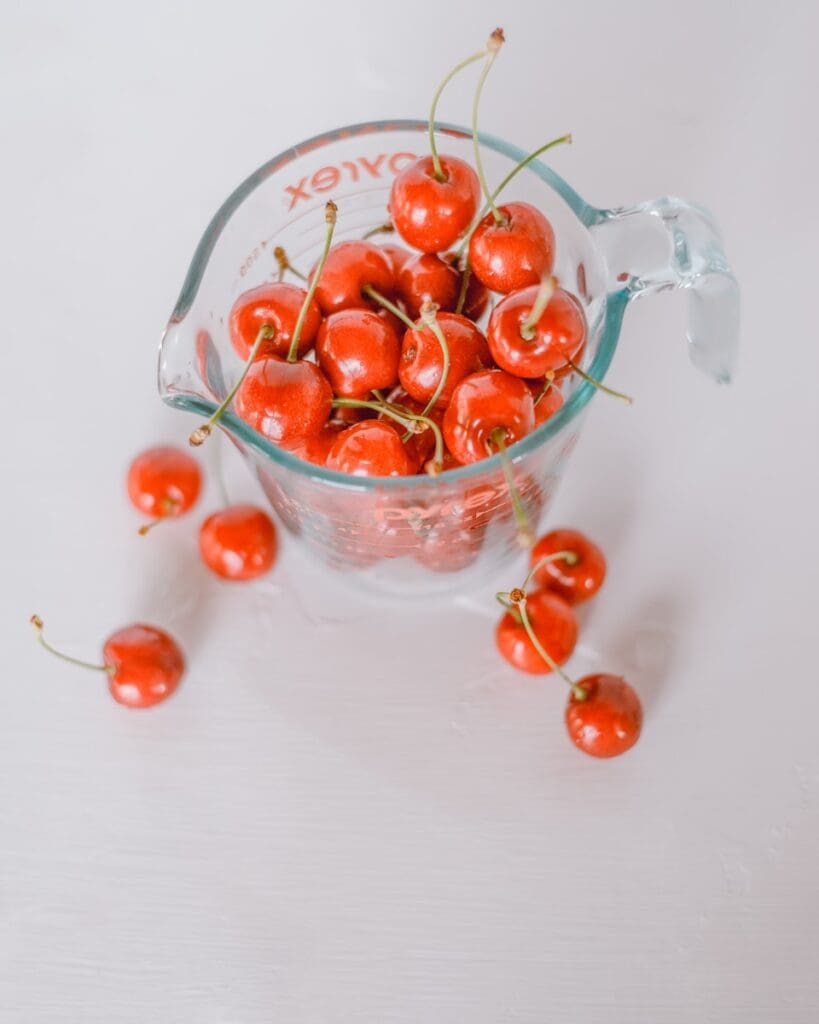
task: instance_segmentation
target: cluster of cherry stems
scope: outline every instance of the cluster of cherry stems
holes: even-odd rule
[[[191,434],[191,445],[201,445],[229,406],[264,437],[315,464],[357,476],[432,475],[500,453],[521,538],[528,547],[534,539],[510,472],[507,449],[562,407],[561,379],[575,372],[601,388],[576,365],[586,343],[586,324],[581,305],[553,276],[555,237],[548,219],[523,201],[495,205],[498,195],[520,169],[545,150],[571,139],[567,135],[548,143],[514,168],[493,193],[487,188],[476,133],[477,107],[483,83],[504,39],[497,29],[485,46],[451,71],[435,92],[430,117],[430,154],[405,167],[394,179],[389,205],[390,221],[377,231],[395,231],[419,253],[365,239],[332,244],[338,211],[334,202],[326,204],[326,237],[321,257],[308,276],[300,273],[277,248],[278,279],[241,295],[229,315],[231,341],[245,364],[239,379],[208,421]],[[560,668],[574,650],[578,626],[571,606],[592,597],[603,582],[606,564],[598,547],[577,531],[555,530],[533,545],[530,572],[522,586],[497,596],[506,609],[496,629],[496,648],[514,667],[529,673],[557,672],[570,686],[565,718],[570,737],[580,749],[599,758],[621,754],[638,740],[642,717],[640,701],[626,680],[604,673],[573,681]],[[184,671],[184,658],[174,639],[156,627],[138,623],[116,632],[104,643],[102,665],[81,664],[106,672],[113,698],[129,707],[147,707],[163,701],[176,689]],[[205,564],[223,579],[246,581],[270,570],[276,558],[275,525],[264,511],[251,505],[232,505],[208,517],[200,529],[200,551]],[[185,514],[196,501],[202,484],[198,463],[183,450],[166,446],[141,453],[128,470],[128,493],[135,507],[152,518],[142,533],[163,519]],[[484,58],[473,107],[474,168],[459,158],[437,154],[434,136],[435,110],[441,91],[457,71]],[[485,336],[476,323],[486,311],[490,291],[504,296],[491,311]],[[305,281],[306,290],[282,280],[288,270]],[[40,618],[31,617],[41,643],[47,647]],[[478,211],[482,191],[487,205]]]

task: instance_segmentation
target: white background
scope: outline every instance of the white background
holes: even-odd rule
[[[689,3],[267,3],[4,3],[2,17],[2,411],[0,781],[0,1019],[6,1024],[419,1022],[423,1024],[809,1022],[817,1020],[818,807],[817,544],[817,92],[815,4]],[[598,763],[574,751],[563,733],[561,683],[518,676],[494,653],[492,594],[473,601],[405,609],[354,598],[285,543],[271,579],[245,587],[222,586],[197,563],[194,523],[219,500],[211,487],[194,516],[140,541],[122,486],[128,458],[154,441],[184,441],[191,422],[161,406],[153,384],[157,341],[200,233],[220,201],[252,169],[289,144],[335,125],[381,116],[423,116],[434,81],[501,20],[510,41],[486,88],[482,126],[529,148],[566,129],[576,141],[554,164],[592,202],[623,204],[672,192],[714,208],[744,290],[743,361],[734,387],[721,390],[693,370],[684,352],[684,303],[663,295],[630,310],[611,380],[637,396],[632,410],[598,398],[551,520],[584,528],[606,548],[611,573],[600,599],[585,611],[576,671],[608,668],[628,674],[646,704],[645,735],[627,757]],[[111,702],[97,678],[46,658],[26,623],[39,610],[56,642],[93,658],[108,631],[139,618],[164,624],[182,639],[191,667],[178,696],[152,713],[130,713]],[[471,84],[464,80],[444,98],[441,117],[465,121]],[[241,465],[228,470],[236,495],[256,495]]]

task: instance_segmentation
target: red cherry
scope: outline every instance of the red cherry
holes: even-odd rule
[[[172,637],[159,628],[144,624],[135,624],[116,631],[106,640],[103,650],[103,660],[109,671],[109,691],[116,701],[131,708],[147,708],[164,701],[176,690],[185,668],[184,656]]]
[[[242,361],[247,359],[261,328],[266,325],[273,328],[273,335],[264,341],[258,350],[257,359],[272,355],[287,356],[294,329],[301,309],[307,296],[305,290],[289,283],[277,282],[264,284],[241,295],[232,308],[229,321],[230,338],[234,348]],[[321,313],[316,302],[310,301],[298,343],[298,354],[302,355],[312,347],[321,322]]]
[[[532,394],[524,381],[499,370],[486,370],[466,377],[456,385],[444,417],[443,430],[446,443],[453,455],[463,464],[475,462],[494,453],[493,435],[503,430],[504,445],[512,445],[534,429],[535,418]]]
[[[326,466],[327,457],[340,432],[347,428],[350,423],[337,419],[329,422],[315,435],[307,438],[297,447],[293,449],[293,453],[304,460],[320,466]],[[351,409],[347,410],[337,409],[336,412],[351,411],[361,411]],[[353,418],[348,422],[357,422],[359,418]]]
[[[435,176],[432,156],[423,156],[404,167],[394,179],[389,202],[390,213],[396,230],[407,243],[424,252],[433,253],[442,251],[453,245],[466,230],[476,213],[480,196],[480,184],[475,171],[464,161],[452,156],[441,156],[440,163],[445,180],[439,181]]]
[[[332,418],[329,425],[336,423],[347,426],[362,420],[376,418],[377,414],[373,409],[348,406],[338,406],[333,409]],[[355,396],[366,400],[369,396]]]
[[[442,310],[454,310],[458,298],[460,283],[460,275],[456,268],[435,254],[423,253],[412,257],[405,262],[396,279],[397,292],[404,304],[410,317],[414,319],[419,316],[422,306],[427,302],[432,302]]]
[[[205,520],[200,529],[199,538],[200,554],[206,565],[217,575],[228,580],[243,581],[257,577],[270,569],[276,557],[277,543],[275,526],[269,516],[260,508],[250,505],[233,505],[214,513]]]
[[[351,398],[369,393],[372,389],[391,388],[397,383],[400,346],[399,338],[388,323],[374,312],[361,309],[346,309],[332,315],[325,320],[320,329],[316,346],[317,358],[335,393],[340,397]]]
[[[469,260],[474,274],[490,290],[506,294],[514,290],[538,283],[544,275],[551,272],[554,264],[555,239],[551,224],[539,210],[527,203],[514,202],[500,206],[498,210],[504,221],[498,224],[492,211],[479,222],[471,236],[469,246]]]
[[[482,370],[491,365],[490,353],[484,336],[474,323],[461,315],[450,313],[439,313],[436,318],[449,348],[450,365],[445,384],[436,404],[441,409],[448,405],[457,384],[468,375]],[[417,329],[407,329],[404,334],[399,367],[399,377],[404,388],[414,399],[425,404],[432,398],[443,373],[443,355],[440,343],[428,325]]]
[[[139,511],[156,518],[182,515],[195,503],[201,488],[201,472],[197,461],[185,451],[171,446],[163,446],[146,450],[136,457],[130,465],[127,476],[127,489],[130,500]]]
[[[370,308],[375,304],[362,293],[362,287],[369,285],[382,294],[390,295],[394,288],[394,275],[392,261],[383,248],[363,240],[350,240],[333,245],[330,249],[315,292],[315,298],[324,315],[329,315],[348,308]]]
[[[507,295],[495,308],[489,320],[487,339],[494,360],[503,370],[521,377],[539,377],[550,371],[555,371],[567,364],[584,344],[586,333],[585,317],[577,301],[561,288],[556,288],[543,311],[535,322],[531,324],[531,315],[540,291],[540,286],[532,286]]]
[[[327,461],[328,468],[356,476],[395,476],[410,475],[413,471],[410,459],[401,441],[400,434],[389,424],[376,419],[358,423],[341,432],[330,450]]]
[[[291,362],[272,356],[258,361],[251,366],[236,395],[234,404],[237,414],[256,431],[272,442],[288,447],[296,446],[306,438],[318,433],[327,421],[331,411],[332,389],[316,364],[302,360]]]
[[[564,397],[560,389],[553,383],[544,394],[541,386],[534,395],[535,427],[539,427],[555,414],[564,404]]]
[[[406,327],[405,323],[401,319],[388,309],[382,307],[376,311],[376,315],[381,319],[393,330],[397,338],[401,338]]]
[[[635,691],[625,679],[609,674],[595,674],[579,680],[576,687],[585,692],[585,699],[579,699],[574,689],[570,694],[565,713],[565,722],[570,738],[580,750],[594,757],[603,758],[618,756],[632,747],[640,736],[643,715],[640,701]]]
[[[412,258],[413,254],[403,247],[390,243],[384,243],[380,247],[387,255],[391,262],[394,276],[396,279],[405,263]]]
[[[576,644],[578,630],[574,614],[570,606],[558,596],[546,590],[535,590],[526,597],[526,611],[535,636],[548,654],[559,666],[568,660]],[[496,644],[503,657],[512,665],[522,671],[533,674],[545,674],[552,671],[531,641],[524,627],[511,611],[503,615],[496,629]]]
[[[564,559],[546,560],[532,577],[539,586],[547,588],[571,604],[577,604],[589,599],[600,589],[606,575],[606,561],[601,549],[579,531],[568,529],[556,529],[540,538],[531,553],[531,566],[535,566],[548,556],[564,551],[572,551],[577,559],[572,563]]]
[[[462,314],[474,321],[478,321],[483,315],[489,303],[489,292],[476,276],[470,272]]]

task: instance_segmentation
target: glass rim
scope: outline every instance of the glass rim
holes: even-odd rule
[[[416,119],[391,119],[356,123],[317,134],[279,153],[250,174],[227,198],[213,216],[195,250],[176,304],[160,341],[160,376],[165,336],[184,320],[191,308],[213,249],[230,218],[243,201],[275,171],[310,151],[353,135],[395,131],[428,131],[428,121]],[[501,457],[497,454],[467,465],[448,470],[436,476],[419,474],[393,477],[357,477],[313,464],[270,442],[228,409],[221,418],[221,425],[249,447],[291,472],[341,488],[364,491],[439,486],[466,481],[501,468]],[[544,423],[508,449],[511,460],[517,462],[555,436],[582,411],[598,390],[583,379],[563,406]],[[629,287],[607,293],[599,343],[587,373],[601,382],[609,368],[619,337],[624,310],[631,296]],[[584,227],[588,228],[609,219],[611,212],[591,206],[558,174],[539,159],[534,159],[524,168],[538,177],[563,199]],[[208,418],[215,410],[218,404],[189,393],[163,391],[160,378],[160,394],[167,405]],[[487,133],[479,132],[478,139],[481,145],[519,163],[529,155],[525,150]],[[436,133],[471,139],[471,129],[447,122],[435,122]]]

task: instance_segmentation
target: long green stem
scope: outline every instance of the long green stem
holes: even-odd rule
[[[495,29],[487,45],[487,57],[479,78],[473,99],[471,124],[474,158],[476,170],[488,207],[492,212],[497,224],[504,224],[504,218],[497,209],[493,198],[488,186],[483,166],[478,135],[478,110],[483,86],[496,57],[504,41],[504,35],[502,29]]]
[[[275,332],[272,326],[266,324],[260,328],[243,369],[237,381],[227,395],[208,420],[193,431],[188,439],[191,446],[200,446],[210,436],[213,427],[219,420],[225,411],[231,404],[246,376],[257,355],[261,345],[264,340],[273,336]]]
[[[392,403],[353,399],[335,398],[332,402],[333,407],[364,408],[375,410],[391,418],[406,428],[413,423],[422,423],[432,431],[435,439],[435,455],[433,461],[439,472],[443,461],[444,454],[443,437],[439,426],[435,421],[423,414],[413,413],[403,407]]]
[[[607,386],[589,375],[571,360],[567,360],[568,364],[575,373],[598,390],[603,392],[629,405],[633,404],[632,397]]]
[[[411,320],[404,311],[385,296],[368,283],[361,287],[361,292],[372,299],[403,322],[410,329],[415,330],[419,329],[418,325]]]
[[[490,435],[487,448],[490,452],[493,445],[500,456],[503,473],[508,487],[514,516],[518,530],[518,539],[521,546],[525,548],[531,548],[535,542],[534,533],[515,481],[511,462],[506,445],[505,436],[506,432],[504,427],[494,428]]]
[[[276,260],[279,268],[278,277],[278,281],[281,282],[285,272],[289,270],[295,276],[301,280],[306,282],[308,280],[307,276],[291,264],[283,247],[277,246],[274,250],[274,257]]]
[[[446,180],[437,151],[434,133],[437,104],[443,91],[450,81],[463,69],[486,56],[488,48],[484,47],[479,51],[466,58],[454,67],[439,84],[434,93],[430,109],[428,127],[429,143],[433,166],[434,177],[440,182]]]
[[[546,372],[544,379],[544,383],[543,387],[538,395],[534,400],[534,405],[536,408],[539,403],[547,394],[554,384],[555,375],[554,371],[551,370]]]
[[[557,279],[551,275],[547,275],[542,280],[529,314],[521,325],[519,331],[521,338],[530,342],[535,336],[537,324],[549,303],[557,287]]]
[[[571,679],[547,652],[536,636],[526,609],[526,598],[525,594],[518,601],[513,600],[519,611],[523,627],[536,650],[553,672],[560,676],[569,686],[578,700],[584,700],[587,695],[586,691]]]
[[[30,622],[35,630],[38,643],[46,650],[53,655],[63,660],[76,666],[91,670],[104,672],[111,675],[115,670],[112,666],[101,664],[92,663],[67,655],[50,645],[45,639],[43,632],[44,626],[42,621],[38,615],[31,615]]]
[[[467,257],[461,276],[460,287],[457,301],[455,309],[455,313],[462,314],[468,291],[468,288],[471,275],[471,266]]]
[[[330,199],[325,206],[325,218],[327,229],[324,244],[320,258],[313,272],[304,301],[300,310],[293,333],[287,357],[287,361],[291,363],[296,361],[300,337],[303,327],[331,246],[337,218],[338,209],[335,203]]]
[[[363,241],[380,234],[385,233],[392,233],[395,231],[395,227],[391,221],[387,221],[370,229],[361,236]]]
[[[441,349],[442,357],[442,369],[438,383],[434,391],[422,413],[425,416],[434,408],[440,397],[446,384],[450,367],[450,356],[448,344],[436,316],[438,307],[433,303],[425,302],[421,310],[420,317],[423,323],[434,335]]]
[[[500,194],[516,175],[530,163],[545,152],[554,147],[561,144],[571,144],[572,140],[571,134],[565,134],[548,142],[531,153],[514,167],[510,171],[492,193],[492,201],[496,202]],[[464,240],[458,250],[458,254],[462,255],[465,250],[477,224],[483,219],[490,207],[486,203],[477,215]]]

